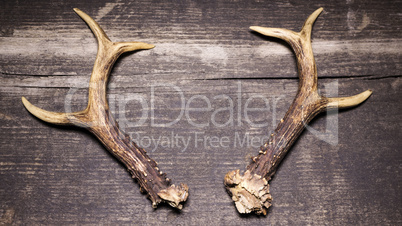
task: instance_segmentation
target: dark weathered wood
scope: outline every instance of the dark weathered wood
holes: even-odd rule
[[[306,14],[322,6],[325,10],[316,24],[312,43],[321,77],[395,76],[400,74],[401,47],[399,6],[400,1],[390,2],[370,1],[352,1],[348,3],[332,1],[326,3],[318,2],[310,4],[291,2],[274,3],[270,2],[219,2],[213,1],[204,3],[184,2],[154,2],[151,7],[147,0],[131,3],[123,3],[101,2],[91,5],[77,1],[62,2],[60,7],[49,6],[47,2],[37,3],[35,11],[29,4],[17,3],[4,3],[4,23],[1,28],[6,34],[0,38],[4,54],[0,55],[3,73],[33,75],[77,75],[86,77],[90,73],[96,51],[96,43],[86,27],[71,10],[74,7],[80,8],[100,22],[113,41],[129,40],[133,37],[158,46],[151,52],[143,52],[144,58],[134,62],[128,59],[121,60],[121,69],[116,69],[117,74],[129,76],[136,74],[148,74],[160,79],[172,80],[176,79],[221,78],[260,78],[273,77],[296,78],[293,54],[286,44],[263,41],[264,38],[249,31],[249,26],[281,27],[296,30],[300,29]],[[186,76],[178,78],[176,74],[182,74]],[[266,58],[270,58],[270,64],[266,63]]]
[[[198,128],[191,126],[185,118],[168,128],[152,127],[150,119],[141,127],[125,127],[126,132],[132,134],[138,131],[143,137],[153,135],[170,137],[172,133],[191,138],[190,147],[184,151],[178,147],[146,146],[148,141],[139,142],[174,180],[187,182],[191,190],[188,202],[179,215],[165,207],[154,211],[147,200],[124,172],[124,168],[113,159],[94,138],[84,132],[55,127],[32,118],[22,105],[9,103],[18,102],[22,93],[32,93],[26,97],[44,107],[62,110],[68,89],[31,87],[32,88],[5,87],[1,88],[1,148],[1,191],[2,209],[15,209],[15,222],[66,223],[70,222],[97,223],[101,222],[140,223],[156,223],[189,224],[193,222],[218,224],[230,220],[246,224],[263,224],[279,222],[283,224],[314,223],[385,223],[395,224],[399,222],[398,212],[400,207],[399,188],[402,179],[398,173],[400,163],[399,142],[396,138],[400,129],[400,107],[397,103],[402,90],[400,77],[370,80],[362,79],[339,79],[339,95],[345,95],[352,90],[361,90],[372,86],[377,94],[359,108],[339,114],[339,144],[334,146],[320,140],[309,132],[305,132],[282,163],[272,184],[271,193],[276,198],[267,218],[239,218],[223,187],[222,178],[230,169],[245,168],[250,157],[256,155],[260,143],[241,146],[238,141],[234,142],[236,135],[243,138],[247,132],[251,138],[262,138],[273,129],[285,112],[297,89],[297,80],[283,80],[197,81],[171,82],[183,90],[186,101],[193,95],[204,94],[211,100],[223,91],[234,100],[234,109],[238,107],[237,97],[238,81],[242,86],[242,107],[252,95],[262,94],[270,101],[269,106],[277,99],[277,111],[251,112],[249,116],[255,123],[276,120],[261,128],[252,127],[242,118],[243,126],[238,126],[237,122],[227,130],[213,126]],[[155,103],[155,123],[167,123],[178,115],[178,95],[170,89],[163,89],[157,81],[153,82],[159,92],[154,96],[164,99]],[[216,148],[208,143],[197,142],[197,148],[194,141],[195,133],[205,136],[230,137],[229,147]],[[151,87],[138,88],[137,87],[111,89],[108,96],[134,94],[134,90],[150,101]],[[126,116],[130,122],[137,122],[142,113],[135,110],[138,106],[135,101],[126,106]],[[211,112],[191,112],[190,117],[200,123],[211,121]],[[320,131],[326,131],[326,119],[322,117],[313,122],[312,127]],[[77,94],[74,108],[80,108],[87,95],[83,92]],[[212,102],[212,109],[227,107],[227,103],[216,100]],[[321,90],[324,84],[330,83],[333,79],[320,79]],[[250,103],[250,107],[258,107],[261,103],[257,100]],[[117,87],[125,85],[126,80],[114,82]],[[55,103],[48,104],[49,95]],[[115,104],[115,116],[119,106]],[[224,123],[227,119],[223,117],[220,123]]]
[[[183,1],[123,2],[99,1],[40,2],[6,1],[1,8],[0,70],[0,221],[20,224],[86,224],[223,225],[229,222],[235,225],[285,225],[328,224],[399,225],[402,220],[400,189],[402,185],[400,140],[402,82],[400,76],[401,58],[399,1],[301,2],[284,1],[192,2]],[[227,172],[238,168],[244,169],[251,157],[257,154],[259,143],[241,146],[235,136],[262,139],[273,130],[291,103],[297,90],[296,62],[290,49],[276,41],[267,40],[247,30],[250,25],[283,27],[298,30],[306,16],[321,5],[325,10],[315,25],[312,44],[318,68],[320,93],[325,94],[325,85],[339,81],[339,97],[371,88],[375,94],[359,108],[343,111],[338,117],[338,145],[331,145],[305,130],[281,164],[272,183],[271,192],[275,198],[268,217],[240,217],[236,211],[224,188],[222,179]],[[163,206],[155,211],[125,172],[125,168],[114,159],[93,136],[84,131],[50,125],[34,118],[26,111],[20,101],[22,94],[38,106],[49,110],[64,111],[64,102],[68,93],[74,92],[72,110],[81,110],[86,107],[88,83],[96,52],[96,42],[84,24],[72,11],[73,6],[82,9],[99,21],[111,39],[116,41],[139,40],[157,45],[155,49],[126,55],[116,63],[108,88],[109,104],[113,114],[126,133],[142,138],[177,135],[191,138],[188,148],[149,145],[146,138],[140,143],[173,180],[187,182],[191,193],[184,209],[179,213]],[[152,86],[155,99],[154,123],[160,124],[172,122],[180,114],[181,98],[174,88],[165,85],[175,85],[182,91],[186,104],[194,95],[205,95],[211,102],[211,110],[204,112],[190,111],[189,116],[196,123],[210,123],[201,129],[191,125],[185,115],[176,123],[168,127],[151,126],[151,108]],[[226,94],[233,100],[234,123],[223,127],[213,126],[211,118],[215,110],[229,106],[229,101],[215,96]],[[268,123],[261,128],[249,124],[244,115],[246,99],[261,94],[268,99],[270,110],[250,111],[248,117],[256,124]],[[193,142],[197,132],[200,137],[230,137],[229,147],[215,147],[209,142]],[[129,98],[136,95],[147,100],[148,119],[140,126],[132,126],[142,117],[141,103]],[[323,114],[311,123],[311,128],[325,132],[327,115]],[[216,121],[222,125],[228,121],[229,110],[216,114]],[[207,107],[206,101],[194,98],[191,107]],[[256,108],[264,106],[264,102],[257,97],[248,104]],[[364,27],[365,22],[364,15],[370,18],[370,23]],[[242,114],[238,123],[238,109],[240,105]],[[239,84],[242,92],[238,96]]]

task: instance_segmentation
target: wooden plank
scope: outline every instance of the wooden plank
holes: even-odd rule
[[[90,73],[96,51],[96,42],[83,21],[75,15],[70,6],[79,7],[97,19],[113,40],[138,40],[155,44],[157,48],[142,53],[133,59],[125,59],[120,62],[123,69],[116,68],[116,72],[127,75],[141,73],[156,74],[169,80],[178,78],[173,76],[177,73],[186,73],[186,78],[200,78],[200,72],[204,73],[202,78],[242,78],[247,77],[258,78],[273,77],[296,78],[294,56],[286,44],[251,33],[247,27],[254,25],[282,27],[299,30],[307,16],[318,7],[314,4],[302,10],[295,5],[280,4],[276,5],[266,4],[264,8],[259,4],[210,2],[205,4],[189,3],[157,3],[151,8],[145,7],[146,1],[142,1],[135,4],[109,3],[99,6],[88,6],[77,3],[69,3],[64,7],[50,10],[46,4],[34,14],[26,14],[27,5],[7,6],[18,9],[6,21],[4,30],[8,30],[0,39],[1,46],[0,59],[4,63],[0,69],[1,73],[12,74],[42,75],[86,75]],[[370,4],[365,1],[356,1],[352,4],[328,3],[322,4],[326,11],[321,15],[314,27],[313,44],[320,76],[325,77],[372,76],[382,77],[399,75],[401,70],[401,39],[398,31],[400,24],[398,7],[376,1]]]
[[[21,1],[6,1],[0,9],[0,152],[0,224],[80,224],[225,225],[229,223],[235,225],[376,224],[397,225],[402,224],[400,159],[401,97],[402,93],[401,66],[400,1],[337,1],[323,2],[266,1],[158,1],[113,2],[105,0],[88,3],[74,0],[66,2],[38,1],[34,4]],[[320,92],[326,94],[335,86],[340,96],[352,95],[370,88],[374,93],[364,104],[332,116],[322,115],[311,123],[312,129],[323,132],[329,128],[328,123],[336,123],[332,135],[321,139],[306,130],[284,160],[271,184],[271,191],[275,201],[267,217],[239,216],[223,185],[223,177],[230,170],[244,168],[258,151],[259,142],[274,128],[289,106],[297,90],[296,61],[287,45],[275,39],[268,39],[247,31],[250,25],[273,26],[298,30],[308,15],[319,7],[326,9],[316,22],[313,33],[313,46],[318,67]],[[143,146],[175,183],[186,182],[190,188],[190,196],[182,211],[177,212],[166,206],[154,210],[120,163],[112,157],[92,135],[82,129],[54,126],[36,119],[26,111],[21,103],[21,96],[27,97],[33,104],[48,110],[65,111],[66,101],[75,111],[85,108],[88,82],[96,52],[96,41],[84,23],[72,11],[73,6],[82,9],[97,20],[114,41],[138,40],[156,44],[155,49],[125,55],[115,65],[109,85],[108,95],[110,106],[121,127]],[[259,108],[266,106],[266,110],[245,112],[245,108]]]
[[[394,138],[400,128],[401,108],[393,104],[401,94],[401,78],[378,79],[343,79],[339,81],[339,91],[342,96],[349,92],[373,87],[374,95],[360,107],[339,114],[339,143],[334,147],[308,132],[304,133],[283,163],[272,183],[272,191],[275,201],[268,218],[239,218],[222,185],[223,176],[230,170],[238,168],[244,169],[250,157],[257,153],[258,144],[239,144],[247,132],[252,139],[259,139],[272,130],[272,124],[256,129],[242,115],[242,126],[234,125],[221,128],[212,124],[211,114],[218,109],[230,106],[227,101],[213,98],[224,93],[233,101],[234,114],[237,114],[239,83],[241,86],[242,112],[246,101],[255,95],[264,95],[271,108],[277,98],[276,113],[272,111],[248,115],[253,123],[262,123],[268,119],[277,121],[283,116],[297,88],[297,82],[292,80],[245,80],[184,82],[174,83],[182,91],[186,101],[197,95],[204,95],[211,103],[212,112],[188,112],[194,123],[211,122],[210,126],[203,128],[194,127],[185,116],[179,122],[167,127],[152,126],[150,116],[142,127],[125,126],[125,130],[136,138],[140,137],[140,142],[160,164],[160,168],[176,182],[187,182],[192,192],[188,202],[180,215],[165,207],[154,211],[120,164],[88,133],[49,125],[30,116],[19,103],[20,95],[25,94],[33,102],[46,109],[62,110],[67,89],[53,88],[31,88],[1,87],[1,130],[2,144],[0,176],[3,183],[0,194],[4,209],[14,209],[16,223],[28,222],[53,224],[66,223],[129,223],[135,220],[139,224],[151,223],[218,224],[234,220],[240,224],[269,224],[277,222],[282,224],[337,223],[397,223],[400,199],[398,195],[401,179],[399,175],[394,173],[399,167],[399,140]],[[168,123],[178,115],[178,95],[171,87],[155,86],[155,123]],[[115,88],[110,91],[111,96],[141,94],[150,103],[151,87],[142,87],[131,94],[127,88]],[[138,121],[143,110],[133,101],[127,103],[125,116],[130,123]],[[213,147],[217,143],[204,142],[207,137],[229,137],[228,147]],[[172,140],[172,133],[190,140],[188,147],[185,151]],[[312,127],[320,131],[326,131],[326,119],[325,115],[313,122]],[[170,138],[169,145],[163,147],[148,143],[153,136],[156,141],[161,136]],[[227,121],[227,111],[216,115],[216,121],[222,124]],[[75,102],[85,101],[85,92],[76,93]],[[324,92],[326,83],[332,83],[333,79],[322,79],[319,84]],[[259,99],[250,102],[249,107],[262,106]],[[192,103],[199,108],[204,104],[199,98]],[[122,121],[116,113],[121,105],[116,102],[115,117]],[[126,82],[117,82],[117,87]],[[197,132],[198,140],[194,140]]]

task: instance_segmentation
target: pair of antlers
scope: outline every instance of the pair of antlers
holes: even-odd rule
[[[314,22],[323,9],[321,7],[308,17],[301,31],[297,33],[286,29],[276,28],[268,28],[253,26],[249,28],[264,35],[282,39],[289,43],[296,55],[299,75],[299,86],[297,94],[291,106],[267,142],[262,146],[258,156],[252,158],[253,162],[248,166],[246,171],[242,176],[239,170],[232,171],[225,176],[224,183],[229,194],[231,195],[237,209],[241,213],[247,213],[254,212],[258,214],[266,214],[272,200],[269,190],[269,181],[274,174],[280,162],[302,131],[307,123],[319,113],[328,109],[352,107],[364,102],[371,94],[371,89],[354,96],[338,98],[327,98],[319,95],[317,91],[317,72],[311,44],[311,30]],[[117,123],[110,113],[106,96],[106,88],[109,75],[114,63],[121,54],[125,52],[143,49],[152,49],[153,45],[140,42],[112,42],[107,36],[101,27],[89,16],[77,8],[73,10],[88,24],[98,41],[98,50],[90,81],[89,90],[88,104],[85,110],[79,112],[67,113],[50,112],[36,107],[22,96],[22,101],[28,111],[32,114],[46,122],[62,125],[73,125],[86,128],[96,136],[112,154],[124,164],[133,177],[137,179],[141,189],[147,193],[155,209],[160,202],[165,202],[176,208],[181,209],[188,196],[188,186],[184,184],[176,185],[171,184],[170,180],[159,169],[156,162],[147,155],[145,150],[139,147],[126,135],[119,128]]]

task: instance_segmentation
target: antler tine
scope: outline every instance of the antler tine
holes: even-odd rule
[[[105,45],[109,45],[112,41],[110,39],[96,21],[94,20],[88,15],[79,9],[74,7],[74,11],[85,21],[92,31],[97,39],[99,44]],[[154,48],[154,45],[149,44],[140,42],[115,42],[114,45],[118,45],[120,49],[121,48],[124,48],[124,52],[132,51],[142,49],[149,49]]]
[[[342,108],[347,108],[356,106],[367,100],[372,93],[372,90],[369,89],[359,94],[352,96],[346,97],[326,98],[328,102],[326,106],[327,109],[332,109],[337,108],[341,109]]]
[[[319,8],[312,14],[308,18],[305,22],[300,32],[295,32],[287,29],[281,28],[268,28],[256,26],[251,26],[250,29],[260,33],[267,36],[279,38],[285,41],[290,44],[292,48],[296,55],[300,81],[299,88],[304,88],[316,93],[317,91],[317,71],[314,57],[311,44],[311,34],[312,26],[317,18],[323,10],[323,8]]]
[[[22,97],[22,101],[24,105],[29,112],[34,115],[40,119],[49,123],[60,125],[80,125],[85,126],[85,125],[84,121],[76,119],[78,115],[82,115],[82,112],[68,113],[53,112],[44,110],[33,105],[24,97]]]
[[[154,48],[154,45],[149,44],[141,42],[112,42],[98,23],[85,13],[77,8],[74,8],[74,10],[87,24],[91,30],[94,34],[98,42],[98,51],[94,65],[90,81],[89,92],[88,109],[92,107],[93,103],[99,102],[99,101],[107,104],[106,97],[106,86],[108,78],[110,74],[111,69],[117,59],[121,54],[125,52],[143,49],[150,49]],[[96,100],[94,99],[100,98],[100,100]]]
[[[310,15],[305,22],[300,32],[296,32],[282,28],[269,28],[257,26],[251,26],[250,29],[267,36],[279,38],[287,42],[292,46],[293,50],[296,54],[299,72],[299,77],[303,76],[300,86],[311,84],[311,91],[317,92],[317,71],[311,43],[311,34],[313,25],[316,20],[323,10],[322,6]],[[371,90],[367,90],[354,96],[347,97],[333,98],[320,97],[329,103],[325,107],[332,108],[343,108],[356,106],[363,102],[371,95],[372,91]]]
[[[309,90],[316,92],[317,88],[317,71],[310,41],[311,27],[317,17],[322,10],[322,9],[314,12],[306,21],[301,31],[302,32],[295,32],[287,29],[281,28],[269,28],[257,26],[251,26],[250,29],[267,36],[274,37],[281,39],[287,42],[292,48],[296,56],[300,79],[299,88]]]
[[[22,96],[22,101],[24,105],[30,113],[43,120],[50,123],[65,125],[73,125],[85,127],[97,137],[111,153],[125,165],[134,178],[136,178],[142,190],[147,192],[154,208],[162,201],[166,202],[172,206],[181,209],[182,203],[187,199],[188,193],[188,187],[184,183],[177,186],[171,184],[169,179],[159,169],[156,162],[149,157],[144,150],[131,141],[128,135],[119,129],[116,121],[110,113],[106,96],[106,89],[107,81],[113,66],[118,57],[124,52],[142,49],[150,49],[155,46],[146,43],[138,42],[112,42],[107,36],[101,27],[89,16],[80,10],[75,8],[74,10],[88,25],[94,34],[98,41],[98,50],[90,80],[89,91],[88,104],[86,109],[80,112],[68,113],[49,112],[33,105]]]
[[[92,103],[96,103],[95,98],[102,98],[107,105],[106,96],[106,88],[107,80],[114,63],[121,54],[125,52],[143,49],[150,49],[154,48],[154,45],[141,42],[112,42],[98,23],[85,13],[78,8],[74,8],[74,11],[86,22],[98,41],[98,51],[90,81],[88,106],[86,110],[78,112],[70,113],[53,112],[44,110],[33,105],[24,97],[22,97],[22,101],[27,110],[32,114],[44,121],[55,124],[62,125],[75,125],[84,127],[88,126],[88,121],[92,120],[89,118],[85,118],[84,115],[88,117],[87,113]],[[95,84],[100,81],[104,82],[103,88],[99,89]],[[93,92],[103,92],[97,95]]]
[[[290,42],[298,40],[298,37],[302,36],[308,39],[312,38],[311,37],[312,26],[317,18],[323,10],[323,8],[318,8],[315,12],[311,14],[305,22],[300,32],[298,33],[291,30],[286,29],[282,28],[269,28],[257,26],[251,26],[250,29],[267,36],[279,38],[284,40],[288,42]],[[288,43],[291,44],[292,46],[292,43]]]
[[[267,142],[262,146],[258,156],[252,158],[253,162],[248,166],[245,173],[241,176],[239,170],[235,170],[226,174],[224,181],[227,190],[235,203],[237,210],[241,213],[246,213],[255,212],[258,214],[266,214],[272,200],[268,183],[273,175],[274,175],[279,164],[291,146],[303,130],[306,124],[312,120],[316,115],[326,109],[341,108],[355,106],[366,100],[372,94],[371,89],[360,94],[349,97],[327,98],[319,95],[317,89],[317,71],[312,49],[311,40],[311,33],[314,22],[319,15],[324,10],[321,7],[308,17],[299,33],[287,29],[277,28],[269,28],[254,26],[249,28],[264,35],[279,38],[290,44],[296,56],[297,60],[299,79],[299,86],[297,94],[290,107]]]
[[[92,31],[97,39],[99,44],[101,43],[110,42],[112,41],[108,38],[108,37],[104,31],[95,20],[94,20],[88,15],[79,9],[77,8],[72,9],[85,21]]]
[[[323,10],[323,8],[321,7],[312,13],[306,20],[300,32],[301,35],[305,37],[305,39],[311,40],[311,34],[313,25],[316,20]]]
[[[299,36],[298,33],[291,30],[280,28],[270,28],[258,26],[250,26],[249,28],[252,30],[257,32],[266,36],[278,38],[283,40],[287,42],[291,45],[293,45],[293,42],[297,40]]]

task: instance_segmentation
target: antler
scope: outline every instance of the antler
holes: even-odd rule
[[[284,40],[291,45],[296,56],[299,76],[299,85],[297,94],[293,102],[284,117],[280,122],[268,141],[262,146],[258,156],[252,158],[253,162],[248,166],[246,171],[242,177],[238,169],[226,174],[224,181],[227,191],[231,195],[237,209],[241,213],[248,213],[253,212],[266,215],[268,209],[271,204],[272,198],[269,192],[269,181],[274,174],[279,164],[291,146],[303,130],[307,123],[319,113],[327,109],[344,108],[356,106],[364,101],[371,95],[372,91],[368,90],[357,95],[349,97],[333,98],[327,98],[319,95],[317,91],[317,72],[311,44],[311,37],[312,25],[324,8],[320,8],[308,17],[299,33],[290,30],[279,28],[268,28],[256,26],[249,27],[250,29],[267,36],[279,38]]]
[[[147,192],[154,208],[162,201],[169,203],[171,206],[181,209],[182,203],[187,199],[188,193],[188,187],[184,183],[177,186],[171,184],[165,173],[158,170],[157,163],[148,156],[145,151],[130,140],[129,136],[124,134],[119,128],[117,123],[110,113],[106,96],[106,88],[109,75],[114,63],[121,54],[125,52],[143,49],[152,49],[154,45],[138,42],[112,42],[107,36],[101,27],[89,16],[80,10],[76,8],[74,10],[88,25],[97,39],[98,43],[98,51],[91,76],[89,90],[88,104],[85,110],[79,112],[67,113],[50,112],[39,108],[33,105],[22,96],[22,101],[28,111],[32,114],[46,122],[62,125],[74,125],[86,128],[96,136],[112,154],[124,164],[132,175],[132,177],[137,179],[140,185],[141,189]]]

